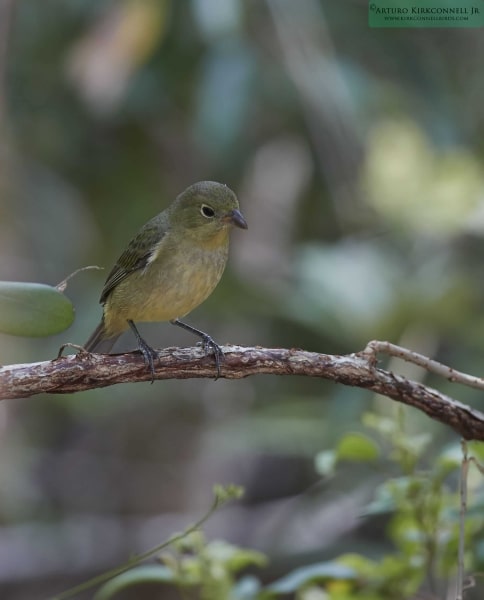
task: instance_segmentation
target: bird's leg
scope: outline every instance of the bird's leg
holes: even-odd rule
[[[220,367],[224,357],[221,347],[213,340],[211,336],[183,322],[178,319],[170,320],[171,323],[180,327],[196,335],[201,338],[203,347],[206,355],[211,350],[214,356],[217,372],[216,380],[220,377],[221,373]]]
[[[151,382],[152,384],[154,380],[155,371],[154,366],[154,360],[158,358],[158,353],[142,338],[133,321],[129,319],[127,321],[136,338],[139,350],[143,356],[145,364],[149,369],[152,377]]]

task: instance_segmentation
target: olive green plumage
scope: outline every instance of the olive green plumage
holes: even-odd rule
[[[87,351],[108,353],[121,333],[131,326],[137,336],[140,349],[146,357],[145,350],[149,348],[137,333],[134,322],[147,321],[169,321],[184,326],[178,319],[189,313],[209,296],[221,278],[228,257],[229,230],[234,226],[246,229],[247,225],[240,211],[237,196],[226,186],[216,182],[204,181],[192,185],[176,198],[172,205],[146,223],[128,245],[107,277],[100,300],[103,305],[103,319],[84,346]],[[205,344],[215,345],[207,335],[185,326],[202,337]]]

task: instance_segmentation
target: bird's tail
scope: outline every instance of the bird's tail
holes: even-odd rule
[[[113,336],[107,336],[104,324],[104,320],[101,321],[84,345],[84,349],[89,352],[104,354],[108,354],[111,350],[120,335],[119,333]]]

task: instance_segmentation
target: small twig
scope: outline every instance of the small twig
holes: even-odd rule
[[[475,574],[465,577],[465,566],[464,562],[465,546],[465,520],[467,512],[468,499],[467,490],[467,482],[470,463],[474,464],[480,473],[484,475],[484,468],[473,455],[469,457],[467,444],[465,440],[461,440],[461,444],[463,456],[461,468],[460,487],[460,522],[459,529],[458,552],[457,591],[456,600],[463,600],[464,592],[475,587]]]
[[[74,277],[80,273],[84,271],[91,270],[102,270],[105,268],[95,265],[90,265],[78,269],[73,272],[66,277],[63,281],[56,285],[56,289],[61,292],[64,292],[70,279]]]
[[[363,352],[374,356],[378,353],[384,353],[414,364],[423,368],[446,379],[451,382],[458,383],[484,391],[484,379],[461,372],[409,349],[396,345],[386,341],[370,341]]]
[[[465,573],[464,557],[465,547],[465,522],[467,511],[467,481],[470,461],[468,456],[467,447],[467,442],[463,439],[461,442],[462,451],[463,455],[461,467],[460,484],[460,519],[459,528],[458,551],[457,574],[457,580],[456,585],[457,591],[456,600],[463,600],[464,581]]]

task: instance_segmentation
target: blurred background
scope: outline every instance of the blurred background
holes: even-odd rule
[[[308,0],[0,0],[0,280],[36,281],[55,285],[79,267],[94,264],[109,269],[134,232],[192,182],[206,178],[226,183],[237,193],[250,229],[233,233],[229,266],[216,292],[186,320],[223,343],[301,348],[326,353],[358,352],[373,338],[402,344],[468,372],[482,375],[484,351],[483,271],[484,241],[484,37],[481,29],[369,29],[366,0]],[[75,395],[7,401],[0,405],[0,597],[16,600],[50,596],[156,544],[188,525],[209,506],[213,484],[233,482],[246,487],[245,499],[217,514],[206,527],[207,535],[263,551],[271,560],[261,577],[268,582],[296,566],[351,551],[375,555],[387,546],[383,526],[360,519],[360,508],[371,499],[374,486],[392,472],[348,467],[329,479],[317,473],[313,457],[334,445],[343,432],[362,430],[361,415],[370,409],[393,418],[396,404],[360,390],[309,379],[263,376],[237,381],[169,381],[112,387]],[[100,318],[99,296],[107,271],[85,271],[71,281],[66,293],[76,306],[75,325],[59,336],[37,340],[0,336],[0,363],[49,360],[63,342],[83,343]],[[406,414],[408,431],[432,433],[432,453],[458,440],[453,432],[410,409]],[[153,346],[194,345],[193,337],[166,323],[140,328]],[[391,366],[477,407],[482,404],[481,392],[456,388],[401,365]],[[133,349],[135,341],[126,333],[117,349]]]

